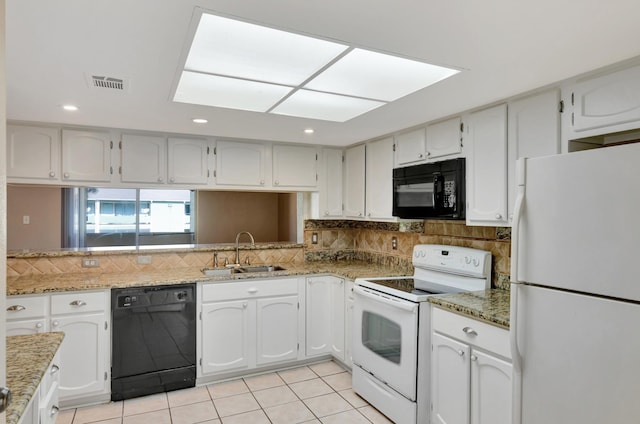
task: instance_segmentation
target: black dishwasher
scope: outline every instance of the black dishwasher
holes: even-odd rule
[[[112,368],[111,399],[114,401],[195,386],[196,374],[196,293],[194,284],[141,287],[112,290]]]

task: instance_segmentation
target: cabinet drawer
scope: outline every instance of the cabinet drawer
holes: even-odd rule
[[[277,280],[260,280],[242,281],[226,283],[217,283],[207,284],[203,286],[203,302],[226,300],[246,299],[271,296],[278,296],[292,294],[297,294],[298,288],[298,280],[294,278]]]
[[[37,318],[46,316],[47,296],[30,296],[26,297],[18,296],[9,296],[6,300],[6,320],[33,318]]]
[[[434,307],[432,314],[432,328],[433,330],[469,344],[497,354],[510,359],[509,331],[468,317],[463,316]]]
[[[58,388],[58,384],[56,381],[51,387],[48,393],[41,393],[42,397],[40,407],[40,424],[55,424],[57,416],[59,412],[59,403]]]
[[[51,296],[51,314],[57,314],[82,313],[86,312],[103,311],[106,309],[106,296],[105,292],[86,292],[76,292],[65,294],[57,294]]]

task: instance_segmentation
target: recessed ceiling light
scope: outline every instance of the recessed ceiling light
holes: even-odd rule
[[[74,105],[62,105],[63,109],[67,111],[77,111],[78,109],[78,107]]]
[[[308,128],[304,130],[304,133],[308,134],[312,134],[314,133],[314,129],[310,128]]]
[[[209,123],[208,122],[208,120],[203,118],[194,118],[193,117],[192,122],[199,124]]]
[[[362,49],[342,43],[289,32],[211,14],[201,8],[192,20],[193,38],[188,52],[184,53],[185,61],[177,80],[173,101],[178,102],[341,122],[348,120],[456,74],[456,70],[396,56]]]

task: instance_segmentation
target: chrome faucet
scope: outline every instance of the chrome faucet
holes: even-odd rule
[[[237,234],[235,243],[236,251],[235,262],[232,266],[240,266],[239,245],[239,241],[241,234],[245,234],[249,236],[251,240],[251,246],[255,248],[255,243],[254,238],[250,232],[246,231],[242,231]],[[248,262],[248,257],[247,259],[247,264]]]

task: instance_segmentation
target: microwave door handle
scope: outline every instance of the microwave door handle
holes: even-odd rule
[[[442,198],[442,194],[444,187],[444,185],[440,183],[445,179],[442,175],[438,173],[434,173],[432,197],[432,203],[434,208],[438,210],[438,205],[437,201]]]

